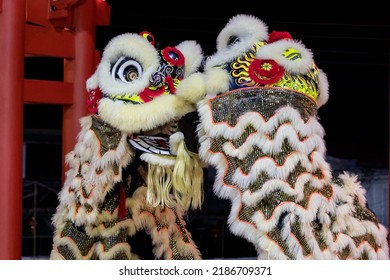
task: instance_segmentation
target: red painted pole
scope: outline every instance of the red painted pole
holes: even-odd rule
[[[1,180],[0,189],[0,219],[1,223],[0,230],[0,259],[5,260],[21,259],[22,247],[22,166],[23,144],[23,104],[24,58],[25,16],[26,5],[25,0],[3,0],[0,16],[0,63],[2,68],[0,78],[0,130],[1,134],[0,149],[0,176]]]
[[[64,106],[63,115],[62,143],[63,161],[64,162],[65,155],[73,149],[77,135],[80,130],[79,118],[88,113],[86,103],[87,94],[86,89],[86,81],[93,73],[95,69],[95,36],[96,32],[95,15],[96,5],[95,0],[83,0],[75,6],[74,16],[75,24],[75,58],[71,60],[66,60],[64,68],[64,81],[73,83],[74,87],[73,104],[69,106]],[[63,166],[63,175],[65,171],[65,166]]]

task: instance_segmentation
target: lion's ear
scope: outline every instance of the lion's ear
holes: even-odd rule
[[[230,19],[226,26],[222,29],[217,38],[217,52],[226,54],[232,52],[236,54],[242,53],[259,41],[264,41],[268,36],[268,27],[263,21],[253,15],[239,14]]]
[[[198,71],[202,63],[204,56],[202,47],[195,41],[191,40],[187,40],[182,42],[175,47],[180,50],[183,54],[185,58],[185,62],[184,77],[185,78],[197,71]]]
[[[86,87],[87,91],[89,91],[98,87],[98,81],[96,72],[91,76],[90,77],[86,82]]]
[[[325,104],[328,101],[329,97],[329,84],[328,79],[325,73],[322,69],[319,69],[319,95],[317,101],[317,106],[318,108]]]
[[[276,61],[279,65],[283,66],[285,70],[291,74],[297,75],[298,74],[304,75],[310,71],[314,64],[313,56],[312,51],[305,47],[305,45],[298,41],[290,39],[283,39],[268,44],[258,49],[256,54],[256,58],[261,59],[272,60]]]

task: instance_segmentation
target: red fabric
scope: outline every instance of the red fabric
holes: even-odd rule
[[[176,91],[176,87],[175,89],[173,80],[171,76],[167,76],[165,79],[165,82],[168,86],[168,88],[171,94],[175,94]]]
[[[164,92],[164,88],[163,86],[155,90],[153,90],[149,88],[145,88],[139,95],[142,100],[146,103],[151,101],[156,97],[163,94]]]
[[[126,213],[127,215],[126,208],[126,197],[124,188],[122,184],[122,182],[119,186],[120,193],[119,194],[118,214],[119,221],[120,220],[122,220],[126,218]]]
[[[288,32],[276,31],[274,31],[269,34],[268,44],[282,39],[286,39],[291,40],[292,38],[291,34]]]
[[[100,99],[101,99],[103,95],[99,87],[88,91],[87,106],[90,113],[95,114],[98,112],[98,103]]]

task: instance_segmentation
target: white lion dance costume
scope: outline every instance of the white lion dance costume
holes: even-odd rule
[[[81,119],[81,128],[75,148],[67,156],[66,161],[69,166],[64,186],[59,195],[59,205],[53,219],[55,232],[50,259],[200,259],[201,255],[186,227],[183,216],[189,208],[200,208],[202,201],[202,169],[197,154],[189,150],[185,143],[184,135],[180,130],[180,121],[187,113],[196,111],[196,102],[204,97],[203,79],[199,73],[195,73],[202,62],[204,52],[195,41],[185,41],[176,46],[157,50],[154,44],[154,37],[148,31],[137,34],[127,33],[113,38],[106,47],[96,71],[86,82],[89,93],[88,105],[92,114]],[[148,237],[149,245],[139,238],[140,231]]]
[[[259,259],[388,259],[387,230],[377,221],[376,217],[366,206],[365,190],[355,176],[346,173],[334,178],[325,157],[324,131],[317,118],[317,111],[328,99],[328,78],[316,65],[309,50],[301,43],[293,39],[288,32],[268,32],[268,28],[261,20],[249,15],[237,15],[230,20],[217,37],[217,52],[209,57],[205,65],[207,97],[197,104],[201,122],[198,128],[200,146],[199,155],[203,160],[216,168],[217,174],[213,188],[218,197],[231,200],[231,209],[228,220],[231,233],[245,238],[255,246]]]

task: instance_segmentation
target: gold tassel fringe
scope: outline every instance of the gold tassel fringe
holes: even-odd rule
[[[171,208],[176,204],[177,204],[187,211],[190,208],[195,209],[199,208],[200,209],[203,202],[203,170],[201,166],[201,162],[197,154],[187,150],[184,141],[180,141],[178,148],[174,166],[172,171],[172,167],[149,163],[148,168],[147,182],[148,186],[147,197],[147,202],[154,207],[159,206],[166,206]],[[172,156],[159,155],[159,157],[172,159]]]

